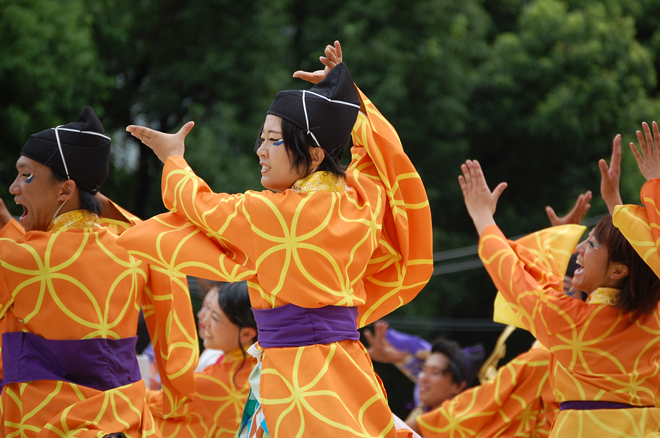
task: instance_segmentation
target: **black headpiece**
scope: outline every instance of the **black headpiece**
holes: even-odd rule
[[[21,150],[21,154],[50,167],[53,171],[62,177],[75,181],[77,186],[81,189],[95,194],[109,174],[109,162],[111,143],[111,138],[106,134],[102,125],[95,113],[90,107],[85,107],[77,121],[42,131],[31,136]]]
[[[335,157],[337,151],[344,151],[350,139],[350,134],[355,123],[360,106],[359,96],[347,67],[344,63],[340,63],[330,71],[324,79],[309,90],[287,90],[279,92],[267,112],[290,122],[311,136],[316,146],[322,147],[331,157]]]

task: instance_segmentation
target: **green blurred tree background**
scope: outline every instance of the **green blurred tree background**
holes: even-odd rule
[[[308,87],[290,76],[297,69],[316,70],[325,45],[339,39],[354,80],[394,125],[426,185],[433,213],[435,252],[475,245],[478,239],[463,204],[456,178],[460,163],[469,158],[480,159],[490,184],[508,181],[496,218],[506,234],[515,237],[549,225],[543,207],[551,204],[561,215],[569,210],[578,194],[591,189],[595,197],[589,217],[607,212],[599,194],[598,158],[609,158],[613,136],[622,133],[624,149],[622,192],[624,202],[637,202],[642,180],[627,146],[642,121],[652,121],[659,108],[657,72],[660,64],[660,0],[325,0],[321,2],[278,0],[239,2],[224,0],[140,0],[129,3],[117,0],[0,0],[0,193],[11,202],[7,189],[15,177],[14,163],[28,134],[75,120],[85,105],[92,105],[113,138],[112,170],[103,192],[145,219],[164,210],[159,195],[161,165],[153,154],[124,133],[126,124],[140,124],[171,132],[190,119],[197,123],[188,139],[186,156],[193,169],[217,191],[235,192],[261,188],[254,142],[270,102],[279,89]],[[395,317],[438,318],[490,318],[495,290],[482,268],[435,276],[414,302],[396,312]],[[440,335],[455,338],[464,345],[481,341],[490,352],[498,333],[428,328],[408,328],[428,338]],[[386,381],[389,392],[409,391],[392,402],[400,414],[411,388]],[[530,338],[524,334],[515,336],[508,357],[529,347]],[[379,367],[378,372],[387,376],[392,370]]]

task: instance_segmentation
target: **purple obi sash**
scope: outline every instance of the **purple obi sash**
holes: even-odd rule
[[[130,384],[139,381],[141,377],[135,351],[137,337],[117,339],[55,340],[45,339],[31,333],[12,332],[2,334],[2,353],[4,385],[12,383],[40,380],[56,380],[65,381],[103,391]]]
[[[319,308],[304,308],[291,304],[287,304],[283,306],[269,309],[252,309],[257,323],[259,344],[264,348],[273,348],[307,346],[319,344],[328,344],[344,340],[360,340],[356,320],[358,312],[356,307],[327,306]]]
[[[620,409],[643,408],[649,408],[655,406],[639,406],[631,405],[623,403],[607,401],[567,401],[563,402],[560,402],[560,411],[569,410],[589,410],[612,409]]]

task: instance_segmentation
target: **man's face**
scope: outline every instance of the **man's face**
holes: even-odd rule
[[[54,215],[60,207],[63,201],[59,199],[62,189],[63,183],[55,179],[50,168],[28,157],[21,156],[16,163],[18,174],[9,190],[14,196],[14,201],[23,207],[23,212],[20,221],[26,232],[34,230],[41,231],[46,231]]]

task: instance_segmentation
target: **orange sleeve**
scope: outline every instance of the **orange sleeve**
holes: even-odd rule
[[[198,363],[199,353],[196,327],[186,277],[182,275],[175,275],[157,266],[150,265],[149,280],[143,295],[142,308],[151,339],[162,385],[163,401],[163,416],[167,418],[189,400],[194,399],[195,388],[194,371]]]
[[[660,255],[658,251],[658,244],[660,237],[660,212],[657,207],[660,202],[660,179],[651,179],[642,187],[640,197],[644,206],[632,205],[616,206],[613,215],[613,223],[622,233],[635,249],[642,259],[652,268],[656,275],[660,276]]]
[[[492,381],[465,391],[453,398],[444,402],[440,407],[418,417],[417,422],[425,438],[438,438],[448,436],[493,437],[496,436],[531,436],[532,430],[536,431],[535,436],[547,436],[558,407],[553,397],[549,382],[549,372],[550,352],[543,348],[535,348],[518,356],[505,366],[499,369],[496,378]],[[548,419],[545,414],[550,414]],[[546,433],[541,433],[542,428]]]
[[[5,226],[0,229],[0,238],[14,239],[15,240],[21,237],[25,234],[25,231],[21,224],[15,219],[12,219],[11,221],[5,224]]]
[[[365,179],[377,183],[380,200],[369,198],[370,203],[381,202],[379,208],[384,210],[382,226],[378,244],[364,276],[364,284],[367,302],[359,307],[358,327],[366,326],[412,300],[427,283],[433,273],[433,244],[431,215],[425,188],[414,166],[404,151],[400,140],[395,130],[366,96],[359,90],[362,107],[352,133],[354,146],[351,151],[353,159],[347,171],[347,183],[354,187],[360,187],[360,181]]]
[[[563,293],[563,273],[559,274],[555,253],[570,257],[584,228],[573,225],[549,228],[533,234],[533,238],[525,240],[524,244],[507,240],[497,226],[491,225],[482,232],[479,244],[479,255],[493,282],[506,301],[520,319],[525,328],[531,332],[544,346],[550,348],[554,337],[562,332],[571,331],[574,326],[584,320],[588,315],[582,310],[586,304],[578,300],[571,299]],[[573,236],[561,245],[554,245],[565,231]]]
[[[195,276],[215,280],[235,282],[250,279],[255,273],[251,226],[246,206],[246,196],[242,194],[234,195],[214,193],[204,181],[196,176],[182,157],[170,157],[164,165],[162,181],[163,201],[171,213],[162,214],[136,225],[120,236],[118,242],[136,257],[174,273]]]

